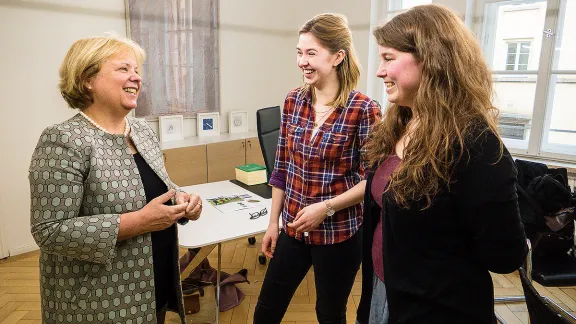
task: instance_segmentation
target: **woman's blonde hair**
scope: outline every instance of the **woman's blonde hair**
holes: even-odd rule
[[[337,107],[346,105],[350,92],[356,88],[360,75],[360,64],[353,45],[352,36],[351,32],[348,26],[347,20],[344,15],[329,13],[324,13],[316,16],[305,23],[299,31],[299,35],[306,33],[311,33],[320,43],[325,48],[332,54],[334,54],[343,49],[344,53],[344,57],[341,63],[336,67],[339,84],[338,92],[332,102],[326,104],[330,106]],[[313,101],[315,101],[315,94],[312,86],[305,84],[303,87],[303,92],[311,91]]]
[[[409,201],[422,201],[424,208],[429,208],[433,197],[445,186],[452,183],[455,164],[467,156],[470,140],[485,131],[491,131],[498,135],[496,119],[498,111],[492,104],[492,83],[491,74],[484,60],[480,46],[473,35],[463,24],[458,16],[447,8],[437,5],[424,5],[415,7],[395,17],[386,24],[376,27],[373,33],[379,45],[396,49],[401,52],[411,53],[421,65],[421,78],[418,91],[413,102],[413,107],[406,107],[390,104],[381,123],[374,127],[367,145],[367,159],[370,166],[376,166],[395,152],[395,145],[406,132],[408,123],[416,116],[418,125],[410,132],[410,140],[404,150],[402,163],[392,176],[388,189],[397,203],[406,209]],[[504,147],[501,142],[501,154]]]
[[[92,96],[87,86],[88,81],[100,71],[103,62],[115,55],[126,51],[130,51],[135,55],[138,65],[142,64],[146,57],[145,51],[136,43],[128,39],[115,36],[98,36],[77,40],[70,48],[60,67],[59,74],[60,78],[59,85],[60,92],[68,104],[70,108],[77,108],[82,110],[90,105],[93,101]]]

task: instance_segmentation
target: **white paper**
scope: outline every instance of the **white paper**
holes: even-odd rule
[[[207,201],[222,213],[239,210],[253,208],[258,207],[263,205],[263,198],[257,197],[247,194],[241,194],[243,195],[238,195],[220,196],[211,198],[207,198]]]

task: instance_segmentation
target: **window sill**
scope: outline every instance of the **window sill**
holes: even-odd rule
[[[547,158],[541,158],[527,155],[512,153],[512,157],[515,159],[519,159],[524,160],[546,164],[550,168],[566,168],[568,172],[569,177],[576,177],[576,162],[563,161],[555,160]]]

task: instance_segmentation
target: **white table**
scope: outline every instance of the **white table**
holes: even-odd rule
[[[179,245],[183,248],[195,248],[213,244],[218,244],[217,289],[216,324],[219,320],[220,281],[221,265],[221,243],[244,237],[250,237],[265,232],[269,224],[271,205],[271,199],[264,199],[245,189],[228,181],[222,181],[183,187],[181,189],[189,193],[197,193],[202,199],[203,210],[201,216],[198,220],[189,222],[185,225],[178,225],[178,231]],[[206,199],[221,196],[238,195],[240,194],[248,194],[263,199],[263,205],[254,208],[239,210],[231,212],[223,213],[210,204]],[[261,211],[265,207],[269,213],[254,220],[250,220],[250,213]]]

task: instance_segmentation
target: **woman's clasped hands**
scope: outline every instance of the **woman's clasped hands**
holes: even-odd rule
[[[150,227],[150,231],[158,231],[167,228],[182,218],[186,218],[190,220],[196,220],[200,217],[202,210],[202,202],[200,197],[196,194],[190,194],[183,192],[177,192],[173,189],[170,189],[169,191],[152,200],[140,211],[144,217],[148,218],[148,226]],[[165,205],[166,202],[174,197],[175,205]]]

